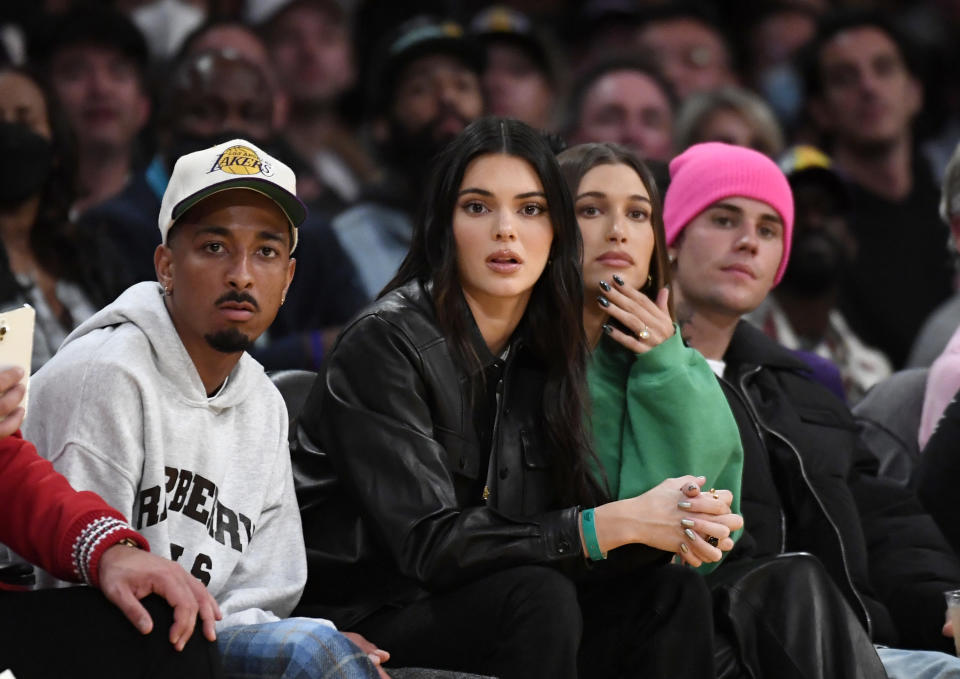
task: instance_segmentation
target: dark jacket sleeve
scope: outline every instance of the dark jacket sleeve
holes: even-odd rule
[[[416,347],[400,329],[372,314],[358,320],[344,332],[329,357],[326,369],[308,400],[300,420],[305,434],[329,455],[346,492],[358,501],[362,515],[401,573],[429,589],[448,587],[511,565],[560,563],[581,558],[577,508],[571,507],[527,517],[508,517],[487,506],[466,506],[463,480],[455,478],[461,459],[439,441],[432,416],[432,397],[425,374],[432,364],[423,357],[432,347]],[[431,350],[447,350],[439,342]]]
[[[87,527],[104,518],[116,519],[125,525],[99,540],[91,549],[99,555],[107,547],[126,537],[131,537],[144,548],[149,548],[144,538],[127,527],[122,513],[112,508],[98,495],[89,491],[76,491],[61,474],[55,471],[50,462],[38,456],[33,444],[22,439],[19,433],[0,440],[0,496],[4,509],[0,514],[0,540],[28,561],[40,566],[60,579],[75,581],[80,579],[73,556],[73,548]],[[97,571],[94,566],[93,579],[95,584]]]
[[[877,461],[864,444],[860,444],[850,484],[860,511],[868,548],[871,584],[896,621],[900,645],[906,648],[935,649],[953,653],[953,642],[941,635],[945,606],[943,591],[960,588],[960,562],[932,517],[926,512],[913,492],[892,481],[876,475]]]
[[[960,399],[954,397],[953,401],[948,405],[922,453],[915,473],[916,477],[917,491],[921,501],[941,528],[953,549],[960,552],[960,525],[956,500],[956,488],[960,472]]]

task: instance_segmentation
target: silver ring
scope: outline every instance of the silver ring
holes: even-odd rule
[[[638,333],[638,337],[643,340],[648,339],[651,335],[650,331],[646,325],[644,325],[641,331]]]

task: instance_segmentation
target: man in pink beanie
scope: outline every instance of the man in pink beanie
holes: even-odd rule
[[[671,183],[665,195],[664,218],[673,276],[673,293],[684,338],[705,356],[718,375],[740,430],[745,455],[741,502],[746,526],[743,556],[770,557],[789,551],[810,552],[846,601],[843,615],[854,616],[875,643],[941,651],[952,650],[952,643],[941,635],[944,618],[943,591],[960,586],[960,564],[930,516],[922,509],[912,492],[876,475],[877,460],[859,438],[852,415],[846,405],[812,377],[811,366],[740,318],[758,306],[782,277],[787,265],[793,224],[793,200],[787,179],[772,160],[754,151],[718,143],[694,145],[670,163]],[[920,676],[921,669],[957,666],[957,658],[940,653],[879,648],[879,655],[891,677]],[[778,606],[777,596],[810,596],[799,579],[781,593],[769,592],[757,605]],[[836,647],[830,660],[862,658],[870,649]],[[718,578],[738,560],[736,549],[716,571]]]

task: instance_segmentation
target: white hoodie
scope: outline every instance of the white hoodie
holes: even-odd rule
[[[148,539],[153,552],[173,559],[204,582],[220,604],[224,617],[217,628],[272,621],[289,614],[298,601],[306,580],[305,551],[289,456],[287,411],[281,396],[258,363],[245,352],[220,391],[209,399],[200,377],[174,327],[156,282],[133,285],[112,303],[73,331],[53,358],[31,378],[28,420],[23,433],[77,489],[96,491]],[[49,586],[60,582],[43,573],[40,582]]]

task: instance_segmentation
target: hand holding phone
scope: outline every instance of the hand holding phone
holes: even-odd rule
[[[26,408],[31,363],[35,318],[35,310],[30,306],[26,304],[20,307],[0,313],[0,370],[16,367],[23,371],[23,376],[20,382],[24,387],[23,397],[17,405]]]

